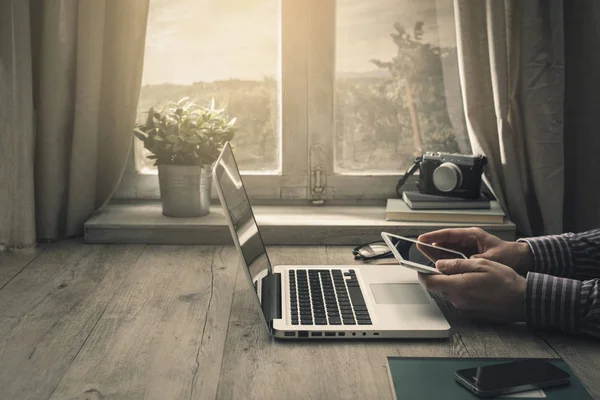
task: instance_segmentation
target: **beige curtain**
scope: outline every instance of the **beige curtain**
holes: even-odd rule
[[[131,132],[134,124],[140,87],[149,0],[5,0],[0,2],[0,246],[21,247],[32,245],[38,240],[53,240],[82,233],[84,220],[110,199],[122,175],[131,144]]]
[[[562,0],[454,0],[460,77],[467,127],[474,152],[487,154],[489,162],[487,177],[496,195],[521,234],[525,235],[562,232],[563,193],[564,189],[563,103],[564,95],[564,66]]]

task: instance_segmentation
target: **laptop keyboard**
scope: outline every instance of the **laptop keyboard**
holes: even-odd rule
[[[291,325],[373,325],[371,321],[361,289],[354,270],[344,272],[340,269],[298,269],[289,271],[290,305]]]

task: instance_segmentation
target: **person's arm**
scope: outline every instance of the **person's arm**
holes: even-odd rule
[[[595,279],[584,281],[558,277],[530,271],[527,276],[527,283],[525,297],[525,318],[527,325],[531,328],[556,328],[571,333],[583,333],[594,336],[600,337],[600,279]]]
[[[556,276],[583,280],[596,278],[600,277],[600,228],[582,233],[568,233],[560,235],[546,236],[521,239],[518,242],[527,242],[533,255],[534,261],[530,270],[534,272]]]

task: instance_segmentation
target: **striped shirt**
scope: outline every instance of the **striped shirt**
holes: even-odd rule
[[[527,275],[527,285],[525,297],[525,315],[527,325],[532,328],[554,328],[571,333],[581,333],[600,337],[600,278],[600,228],[586,232],[528,238],[518,240],[529,243],[534,259],[534,264]]]

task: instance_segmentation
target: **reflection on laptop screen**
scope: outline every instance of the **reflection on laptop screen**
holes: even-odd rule
[[[271,274],[271,266],[266,253],[264,244],[261,237],[244,187],[230,146],[227,144],[223,150],[222,155],[215,168],[215,177],[222,193],[224,204],[223,205],[228,213],[233,226],[232,233],[240,246],[246,266],[253,281],[256,276],[262,271],[268,269]]]

